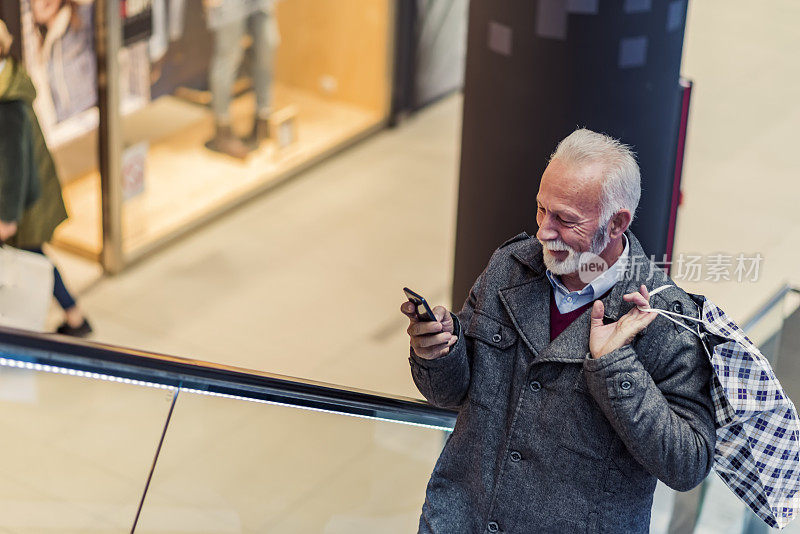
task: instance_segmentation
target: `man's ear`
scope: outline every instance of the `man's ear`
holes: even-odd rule
[[[621,236],[628,227],[630,225],[632,217],[630,211],[626,209],[623,209],[616,212],[611,218],[609,226],[609,236],[611,239],[615,239]]]

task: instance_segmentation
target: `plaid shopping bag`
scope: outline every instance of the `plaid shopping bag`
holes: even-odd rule
[[[644,311],[654,311],[697,335],[700,339],[715,372],[712,378],[711,392],[715,410],[716,434],[714,469],[727,486],[764,521],[773,528],[783,528],[800,513],[800,424],[795,406],[785,393],[766,358],[740,328],[717,306],[704,296],[689,294],[702,311],[700,319],[660,309],[640,308]],[[669,316],[687,319],[693,322],[694,328]],[[650,292],[651,296],[655,293],[669,286],[663,286]]]

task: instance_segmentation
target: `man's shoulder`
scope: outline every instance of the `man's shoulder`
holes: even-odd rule
[[[498,249],[502,249],[507,247],[513,244],[531,239],[530,235],[523,231],[520,233],[502,243]]]
[[[528,234],[527,232],[521,232],[502,243],[495,251],[494,255],[504,257],[514,256],[518,259],[530,264],[535,262],[537,257],[541,258],[541,245],[537,238]]]
[[[511,264],[519,265],[521,269],[526,270],[531,267],[538,272],[541,261],[541,246],[537,238],[528,234],[527,232],[522,232],[502,243],[493,253],[489,261],[488,269],[508,269]]]
[[[654,258],[647,255],[635,235],[629,232],[630,256],[628,260],[627,273],[630,277],[628,290],[635,291],[639,289],[639,285],[644,284],[650,292],[664,285],[665,287],[651,298],[651,307],[656,307],[670,311],[696,317],[700,317],[698,308],[695,302],[686,291],[676,284],[659,263],[654,262]]]

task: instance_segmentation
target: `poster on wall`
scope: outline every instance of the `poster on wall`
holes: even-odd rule
[[[37,91],[37,97],[34,105],[48,143],[54,149],[65,143],[94,130],[98,123],[97,100],[97,62],[94,43],[94,0],[20,0],[21,29],[23,45],[23,60]],[[121,49],[119,57],[122,109],[123,114],[140,108],[149,101],[149,61],[147,53],[147,43],[143,41]]]
[[[123,201],[128,201],[143,193],[145,189],[146,170],[147,156],[149,148],[149,143],[144,141],[125,148],[122,153],[122,191]]]

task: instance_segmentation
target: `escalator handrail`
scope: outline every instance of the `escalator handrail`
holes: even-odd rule
[[[457,412],[436,407],[417,399],[374,392],[259,371],[70,338],[0,327],[0,358],[26,364],[31,368],[51,370],[51,368],[73,370],[81,374],[96,378],[110,377],[206,394],[238,397],[244,399],[339,413],[452,430]]]
[[[790,284],[785,284],[780,288],[758,309],[746,320],[742,324],[742,330],[747,332],[755,327],[773,308],[781,303],[786,295],[790,293],[795,293],[800,294],[800,287],[796,287]]]

